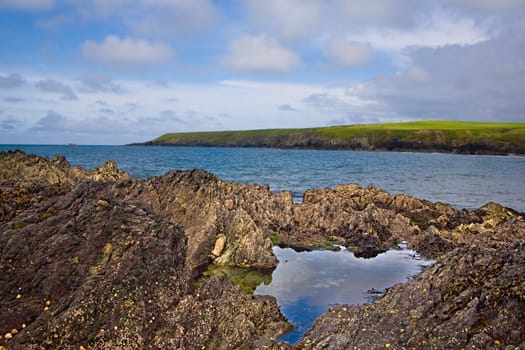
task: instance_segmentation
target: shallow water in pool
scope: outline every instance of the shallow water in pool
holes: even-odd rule
[[[276,298],[282,312],[296,328],[279,339],[291,343],[297,342],[311,326],[314,320],[331,306],[337,304],[362,304],[370,302],[387,288],[404,281],[421,272],[424,267],[431,265],[434,261],[423,258],[413,251],[400,245],[399,249],[392,249],[371,259],[356,258],[353,253],[344,249],[338,252],[323,250],[304,252],[297,252],[292,249],[276,247],[272,248],[280,263],[272,275],[271,283],[261,284],[255,289],[255,294],[266,295],[271,295]]]

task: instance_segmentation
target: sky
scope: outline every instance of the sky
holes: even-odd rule
[[[167,132],[309,127],[433,119],[525,122],[525,0],[243,0],[0,0],[0,144],[123,144],[150,140]]]

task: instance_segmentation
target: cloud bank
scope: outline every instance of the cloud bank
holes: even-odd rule
[[[522,95],[525,90],[525,0],[439,0],[428,2],[417,0],[281,0],[229,2],[206,0],[30,0],[0,1],[2,59],[0,63],[0,136],[5,143],[70,141],[73,136],[92,143],[125,143],[150,139],[168,131],[182,131],[287,127],[310,127],[339,124],[427,119],[500,120],[525,122],[525,105]],[[103,128],[119,131],[112,138]]]

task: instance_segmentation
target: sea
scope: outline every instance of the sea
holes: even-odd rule
[[[355,183],[364,186],[376,186],[392,194],[405,194],[432,201],[448,203],[459,209],[476,209],[490,201],[496,202],[519,211],[525,212],[525,157],[517,156],[465,155],[434,153],[386,152],[306,150],[289,150],[258,148],[182,147],[133,146],[75,146],[53,145],[0,145],[0,151],[20,149],[28,153],[49,157],[64,155],[73,166],[79,165],[89,169],[101,165],[108,160],[115,160],[121,170],[128,171],[135,179],[162,175],[172,169],[204,169],[226,180],[240,183],[267,184],[272,191],[291,191],[295,202],[301,202],[304,191],[308,189],[333,187],[339,184]]]
[[[128,171],[134,179],[162,175],[173,169],[203,169],[229,181],[253,184],[268,184],[273,192],[291,191],[295,202],[300,203],[306,189],[334,187],[339,184],[355,183],[364,186],[376,186],[392,194],[405,194],[432,201],[448,203],[459,209],[476,209],[492,201],[525,213],[525,156],[489,156],[430,153],[344,151],[304,150],[289,150],[254,148],[123,146],[5,145],[0,145],[0,151],[20,149],[26,152],[51,158],[63,154],[72,165],[90,169],[114,159],[121,170]],[[295,328],[279,339],[293,344],[299,341],[318,316],[337,303],[360,304],[371,302],[389,287],[412,278],[434,262],[418,255],[403,245],[371,259],[356,258],[353,253],[342,248],[339,252],[330,251],[296,252],[289,248],[274,247],[274,252],[280,263],[270,276],[263,276],[254,294],[271,295],[275,297],[281,310]]]

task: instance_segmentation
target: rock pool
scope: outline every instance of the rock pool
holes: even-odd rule
[[[314,320],[331,306],[335,304],[360,304],[371,302],[387,288],[404,281],[417,274],[426,266],[432,265],[433,261],[425,259],[403,245],[399,245],[399,249],[392,249],[371,259],[356,258],[352,252],[344,249],[337,251],[320,250],[307,252],[297,252],[290,248],[273,247],[274,253],[280,261],[278,266],[272,275],[271,282],[260,283],[255,290],[255,294],[270,295],[275,297],[283,313],[296,328],[279,339],[293,344],[300,339],[312,324]]]

